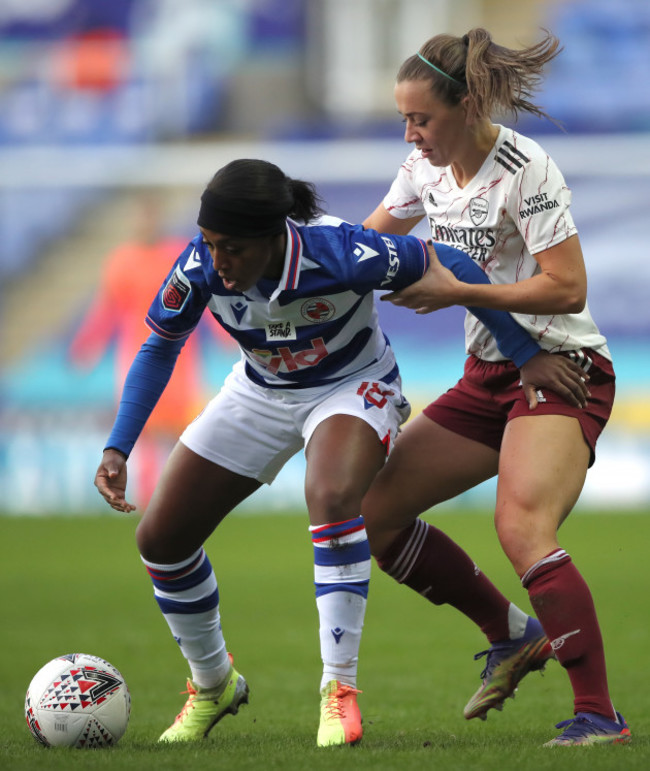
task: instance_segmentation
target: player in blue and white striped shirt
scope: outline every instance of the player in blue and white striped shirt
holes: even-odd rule
[[[451,247],[434,248],[417,238],[390,236],[324,217],[313,185],[289,178],[273,164],[258,160],[238,160],[216,173],[201,197],[198,234],[173,265],[145,319],[152,332],[130,368],[116,419],[94,482],[113,509],[130,512],[134,507],[125,499],[128,455],[170,376],[180,350],[206,308],[240,345],[241,357],[215,397],[181,435],[137,529],[137,545],[154,585],[155,597],[190,667],[189,699],[175,721],[161,736],[162,741],[192,741],[206,736],[216,722],[248,700],[248,684],[234,668],[221,629],[218,585],[203,544],[227,514],[265,483],[270,484],[287,460],[304,447],[307,464],[305,490],[314,555],[314,569],[323,668],[318,746],[354,743],[362,738],[361,718],[356,700],[357,661],[370,575],[370,550],[360,509],[362,498],[390,452],[400,425],[407,419],[411,408],[402,393],[399,372],[389,341],[379,326],[373,293],[377,289],[398,290],[445,265],[464,281],[473,283],[489,281],[467,255]],[[505,312],[471,309],[494,334],[504,355],[520,366],[538,358],[539,346]]]

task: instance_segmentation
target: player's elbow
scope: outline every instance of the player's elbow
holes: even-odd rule
[[[556,298],[556,302],[553,303],[552,313],[556,315],[577,314],[583,311],[587,302],[584,297],[576,295],[566,295],[560,298]]]
[[[569,314],[574,314],[582,312],[585,308],[587,299],[586,294],[586,289],[582,289],[581,287],[575,287],[570,291],[568,291],[564,299],[565,310],[562,312]]]
[[[578,280],[562,280],[550,273],[548,274],[554,283],[554,288],[553,292],[554,300],[553,305],[555,306],[553,312],[557,314],[573,314],[582,312],[585,308],[587,299],[586,282]]]
[[[572,314],[576,314],[580,313],[584,310],[586,303],[583,301],[579,302],[571,303],[570,309],[566,312]]]

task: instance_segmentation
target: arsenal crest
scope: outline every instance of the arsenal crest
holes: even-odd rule
[[[485,221],[488,213],[488,202],[482,198],[475,197],[470,200],[469,207],[469,211],[470,217],[474,225],[479,226]]]

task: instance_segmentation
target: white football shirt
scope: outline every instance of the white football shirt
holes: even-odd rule
[[[383,203],[388,212],[397,219],[426,215],[434,241],[447,244],[463,250],[483,268],[493,283],[515,283],[539,273],[541,269],[533,255],[557,244],[578,233],[570,212],[571,192],[557,166],[536,141],[500,125],[498,139],[477,174],[463,189],[458,186],[450,167],[434,167],[416,150],[412,151],[400,169]],[[582,313],[558,315],[532,315],[517,313],[512,315],[544,349],[554,352],[591,348],[611,360],[605,337],[599,331],[586,306]],[[465,320],[466,350],[484,360],[495,361],[503,359],[489,330],[469,312]]]

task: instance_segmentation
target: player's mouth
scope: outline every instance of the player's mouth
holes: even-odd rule
[[[229,291],[235,291],[237,284],[237,280],[230,279],[224,276],[220,273],[219,275],[225,288]]]

